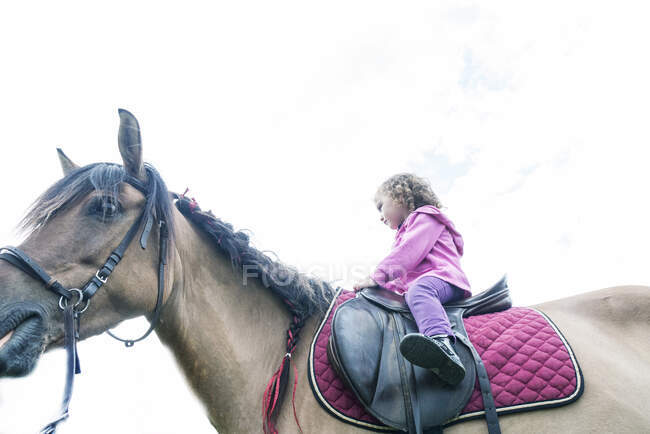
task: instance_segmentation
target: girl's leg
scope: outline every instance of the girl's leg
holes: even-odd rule
[[[419,332],[427,336],[431,336],[443,334],[449,336],[451,340],[455,343],[456,339],[451,328],[448,318],[442,304],[460,297],[463,294],[452,285],[445,281],[434,276],[426,276],[417,280],[409,289],[405,294],[405,300],[411,311],[418,327]]]

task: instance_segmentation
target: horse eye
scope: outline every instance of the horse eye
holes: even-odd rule
[[[92,202],[89,210],[89,214],[100,218],[103,220],[107,220],[112,218],[119,214],[121,208],[119,203],[114,198],[108,197],[100,198],[102,197],[96,197]]]

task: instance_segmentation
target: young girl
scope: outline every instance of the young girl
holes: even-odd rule
[[[403,356],[413,364],[430,369],[444,381],[452,385],[458,384],[465,376],[465,368],[456,353],[449,338],[457,342],[442,304],[471,296],[471,289],[467,278],[460,266],[460,258],[463,253],[463,239],[447,216],[440,211],[441,205],[427,180],[412,174],[403,173],[392,176],[379,187],[375,196],[375,203],[381,215],[379,219],[392,230],[397,230],[391,252],[379,264],[373,273],[353,286],[355,291],[377,285],[403,295],[413,315],[420,333],[412,333],[405,336],[400,343],[400,350]]]

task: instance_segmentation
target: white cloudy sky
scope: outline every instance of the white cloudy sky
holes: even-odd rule
[[[61,175],[54,148],[59,144],[78,164],[119,160],[116,142],[118,106],[131,110],[141,121],[146,158],[160,170],[171,189],[181,192],[188,186],[201,205],[241,229],[250,229],[255,246],[275,251],[284,262],[342,284],[352,284],[355,269],[369,270],[387,252],[394,235],[381,223],[370,199],[379,183],[396,172],[409,171],[429,178],[466,242],[463,266],[476,293],[508,274],[516,305],[527,305],[615,285],[650,284],[647,249],[650,241],[648,102],[650,98],[647,12],[640,2],[498,2],[450,1],[397,3],[369,2],[231,2],[227,4],[113,1],[102,7],[87,2],[3,4],[0,8],[0,133],[3,206],[0,215],[0,244],[18,242],[13,228],[31,201]],[[154,337],[128,351],[104,335],[79,344],[83,374],[76,381],[71,417],[60,433],[144,433],[213,432],[197,400],[188,392],[167,350]],[[35,373],[26,379],[0,380],[0,434],[33,432],[57,410],[63,385],[63,352],[44,355]],[[124,325],[121,333],[135,335],[147,326],[140,319]]]

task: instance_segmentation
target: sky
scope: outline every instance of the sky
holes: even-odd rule
[[[462,264],[475,294],[489,287],[507,274],[515,305],[531,305],[617,285],[650,285],[647,251],[650,239],[648,102],[650,98],[647,11],[644,3],[460,1],[426,2],[160,2],[26,2],[0,5],[0,130],[3,207],[0,216],[0,246],[21,241],[14,228],[33,199],[62,176],[55,149],[59,145],[76,164],[121,160],[117,149],[118,107],[132,111],[141,123],[145,159],[157,168],[171,189],[195,197],[201,206],[250,234],[253,246],[270,251],[300,270],[349,288],[387,254],[395,234],[382,224],[372,199],[378,185],[394,173],[409,172],[428,178],[466,244]],[[199,401],[189,391],[168,350],[153,336],[128,350],[104,334],[78,344],[83,375],[77,376],[69,420],[60,429],[60,433],[143,433],[214,432]],[[0,380],[0,434],[34,433],[57,412],[63,388],[64,352],[44,354],[33,374],[26,378]],[[137,336],[147,328],[146,320],[136,318],[116,329],[122,335]]]

